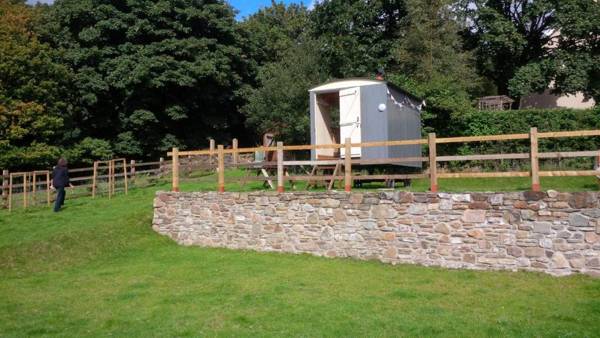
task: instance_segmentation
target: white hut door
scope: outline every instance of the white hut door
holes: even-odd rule
[[[339,94],[340,100],[340,142],[344,143],[346,138],[350,138],[353,143],[361,143],[361,122],[360,118],[361,114],[360,87],[356,87],[347,89],[340,90]],[[361,157],[361,147],[351,147],[351,157]],[[341,147],[340,154],[343,159],[345,156],[345,149]]]

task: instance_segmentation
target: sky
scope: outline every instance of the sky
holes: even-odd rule
[[[245,17],[254,13],[263,7],[269,6],[272,0],[228,0],[231,5],[239,11],[237,18],[241,19]],[[278,1],[282,1],[287,4],[294,3],[302,3],[309,7],[317,0],[276,0]],[[28,3],[33,4],[38,2],[43,3],[53,3],[55,0],[27,0]]]
[[[254,13],[261,8],[269,6],[272,0],[229,0],[230,4],[239,11],[237,18],[240,19]],[[283,2],[287,4],[294,3],[302,3],[307,6],[309,6],[315,1],[311,0],[283,0]],[[276,1],[282,1],[278,0]]]

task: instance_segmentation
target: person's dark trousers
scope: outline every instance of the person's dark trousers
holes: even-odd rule
[[[59,187],[61,188],[56,188],[57,192],[57,195],[54,206],[54,212],[58,212],[64,203],[65,197],[66,192],[64,187]]]

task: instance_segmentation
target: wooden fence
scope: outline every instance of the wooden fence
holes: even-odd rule
[[[95,162],[93,167],[75,168],[69,170],[70,180],[75,187],[75,191],[67,195],[71,198],[75,197],[90,196],[94,197],[101,194],[111,197],[118,191],[127,191],[129,182],[133,183],[141,176],[161,176],[170,174],[170,161],[145,162],[127,161],[123,159],[118,160],[102,161]],[[49,170],[41,171],[17,172],[12,173],[3,169],[1,178],[1,193],[0,208],[12,209],[19,204],[24,208],[41,203],[50,204],[51,200],[51,176]],[[99,191],[100,182],[106,182],[106,191]],[[116,184],[117,179],[124,184],[117,189]],[[38,194],[43,194],[43,199],[39,198]],[[18,200],[23,202],[17,204]]]
[[[151,162],[141,162],[133,160],[117,159],[102,161],[96,161],[92,167],[69,169],[71,183],[75,186],[75,190],[68,194],[69,198],[88,196],[105,195],[110,198],[119,191],[126,192],[130,184],[136,183],[136,179],[141,176],[153,178],[168,176],[172,170],[172,161],[166,161],[161,157],[159,161]],[[44,202],[44,204],[50,204],[52,200],[50,186],[51,182],[50,171],[11,172],[2,169],[0,179],[0,209],[5,208],[12,209],[20,204],[24,208]],[[196,170],[213,170],[217,164],[215,140],[209,139],[209,148],[201,159],[195,156],[177,157],[178,166],[176,170],[179,176],[180,166],[184,175],[189,175]],[[231,159],[231,165],[237,165],[239,161],[248,162],[249,158],[241,159],[237,156]],[[238,140],[234,138],[231,142],[233,149],[238,149]],[[100,189],[100,183],[104,183],[105,190]],[[121,187],[116,186],[117,181],[122,182]],[[39,198],[38,194],[44,194],[43,199]]]
[[[538,132],[536,128],[531,128],[530,133],[463,137],[449,137],[439,138],[433,133],[424,139],[353,143],[348,140],[341,144],[303,145],[286,145],[278,141],[277,146],[263,147],[239,148],[237,140],[233,138],[230,148],[215,144],[214,140],[210,140],[208,150],[179,151],[176,147],[168,154],[173,161],[161,160],[154,162],[121,161],[113,164],[97,162],[93,167],[70,169],[71,181],[77,188],[77,192],[69,194],[70,198],[100,194],[110,195],[115,194],[114,181],[108,182],[110,177],[115,180],[125,181],[125,177],[133,184],[138,176],[158,177],[172,175],[172,190],[178,192],[181,174],[189,174],[196,169],[217,170],[217,191],[225,191],[225,168],[250,168],[259,166],[276,168],[277,191],[284,192],[285,181],[320,181],[343,180],[346,192],[351,190],[353,181],[368,180],[394,180],[425,178],[429,178],[431,191],[438,191],[438,178],[531,177],[531,190],[541,190],[539,177],[554,176],[599,176],[598,170],[563,170],[543,171],[539,170],[539,159],[550,159],[592,157],[596,158],[596,168],[600,167],[600,150],[538,153],[538,140],[544,139],[600,136],[600,130],[593,130],[558,132]],[[15,173],[3,169],[0,184],[1,193],[0,208],[13,207],[13,198],[21,200],[23,207],[41,203],[48,204],[51,200],[49,186],[50,178],[46,171],[35,171]],[[352,147],[382,147],[403,145],[420,145],[428,147],[427,156],[375,159],[353,159],[348,156],[342,159],[320,160],[284,160],[284,153],[322,149],[344,149],[349,154]],[[437,144],[528,140],[530,145],[530,153],[437,156]],[[530,171],[490,172],[438,172],[438,163],[458,161],[484,161],[487,160],[528,160],[530,164]],[[419,162],[427,164],[427,170],[414,174],[369,175],[353,173],[352,166],[365,165],[392,164],[401,162]],[[343,169],[343,173],[328,175],[286,175],[286,168],[297,166],[314,166],[317,165],[340,165]],[[277,152],[277,161],[256,163],[249,160],[255,152]],[[106,192],[98,190],[98,182],[106,182],[107,186]],[[265,177],[252,177],[243,179],[249,181],[265,181]],[[195,160],[199,156],[205,157],[202,161]],[[240,158],[246,154],[245,160]]]
[[[597,164],[600,157],[600,150],[538,153],[538,140],[546,139],[600,136],[600,130],[567,131],[557,132],[538,132],[536,128],[531,128],[529,133],[479,136],[437,138],[435,133],[430,133],[426,139],[422,139],[353,143],[348,138],[341,144],[301,145],[284,145],[279,141],[276,146],[267,147],[238,148],[224,149],[223,145],[217,145],[216,151],[213,143],[209,150],[180,151],[175,147],[167,155],[172,157],[172,191],[179,191],[179,170],[181,157],[189,156],[209,155],[217,157],[217,189],[221,192],[225,191],[225,155],[230,153],[233,158],[231,167],[247,167],[253,164],[241,164],[237,159],[241,154],[259,152],[277,152],[277,162],[263,162],[262,166],[272,166],[277,168],[277,191],[284,192],[284,181],[344,180],[345,191],[351,191],[353,180],[413,179],[428,178],[430,182],[430,191],[437,192],[439,178],[480,178],[503,177],[530,177],[532,191],[541,190],[540,177],[557,176],[596,176],[600,174],[598,170],[564,170],[540,171],[539,159],[550,159],[594,157]],[[283,152],[301,151],[321,149],[338,149],[345,148],[345,153],[349,154],[352,147],[382,147],[403,145],[426,145],[428,149],[428,156],[377,159],[352,159],[349,155],[342,159],[298,161],[284,161]],[[441,156],[437,156],[437,144],[502,141],[512,141],[514,140],[529,140],[530,153]],[[530,171],[488,172],[466,172],[438,173],[438,162],[496,160],[514,160],[512,159],[528,160],[530,164]],[[357,175],[352,172],[352,165],[392,164],[401,162],[419,162],[428,164],[428,170],[417,174],[389,175]],[[285,175],[287,166],[344,165],[344,176],[331,175],[327,176],[299,175],[289,176]],[[266,180],[261,177],[250,180]]]

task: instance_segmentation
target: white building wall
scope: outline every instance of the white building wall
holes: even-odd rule
[[[555,95],[550,93],[550,90],[545,90],[544,93],[527,95],[520,99],[520,109],[533,108],[560,108],[583,109],[589,109],[595,107],[595,101],[591,98],[587,100],[581,92],[574,95]]]

